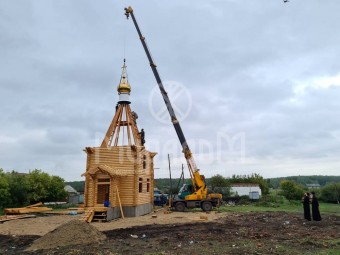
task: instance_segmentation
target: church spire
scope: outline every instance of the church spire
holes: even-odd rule
[[[130,101],[129,96],[131,91],[131,87],[128,81],[128,79],[126,67],[127,67],[125,63],[126,61],[124,58],[124,63],[122,67],[122,72],[119,85],[118,85],[117,89],[119,97],[119,102],[117,103],[130,103]]]
[[[119,84],[117,88],[119,99],[118,103],[116,107],[116,111],[112,121],[102,142],[101,147],[107,147],[125,145],[132,145],[143,146],[142,139],[137,126],[136,119],[138,118],[137,114],[131,111],[130,104],[131,103],[129,98],[131,90],[131,87],[129,83],[126,69],[125,58],[124,63],[122,67],[122,72]]]

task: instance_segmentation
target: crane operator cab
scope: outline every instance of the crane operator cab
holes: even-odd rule
[[[178,195],[179,198],[181,199],[185,199],[186,196],[191,194],[195,191],[193,191],[193,186],[190,184],[184,184],[180,189]]]
[[[215,207],[219,207],[222,203],[222,195],[220,194],[208,194],[205,199],[202,199],[190,200],[190,196],[194,195],[196,193],[192,184],[184,184],[180,189],[178,194],[171,202],[171,207],[172,207],[177,211],[181,212],[185,210],[185,208],[200,208],[204,211],[210,211]]]

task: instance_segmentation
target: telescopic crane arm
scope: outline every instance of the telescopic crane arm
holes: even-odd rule
[[[154,62],[151,54],[146,43],[145,38],[142,34],[135,17],[133,11],[132,7],[127,7],[129,8],[125,8],[125,14],[128,19],[130,15],[132,19],[140,39],[148,59],[153,73],[160,89],[163,98],[171,118],[171,121],[174,127],[181,144],[183,151],[185,157],[187,161],[194,188],[196,192],[200,191],[200,195],[206,196],[206,187],[204,177],[200,175],[194,160],[191,150],[190,150],[184,135],[169,98],[162,83],[162,81],[158,72],[157,67]]]

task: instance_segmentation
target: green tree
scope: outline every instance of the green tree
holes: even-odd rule
[[[269,194],[269,184],[267,180],[266,180],[260,175],[256,173],[253,173],[250,177],[250,179],[249,177],[250,182],[259,184],[261,190],[263,195]]]
[[[268,182],[260,175],[256,173],[254,173],[250,175],[233,175],[230,181],[232,183],[254,183],[259,184],[260,187],[262,192],[262,195],[265,195],[269,193],[269,189]]]
[[[302,187],[295,182],[290,180],[284,180],[280,182],[280,186],[281,190],[280,195],[282,195],[287,199],[290,201],[291,200],[300,200],[303,195],[304,191]]]
[[[208,183],[211,187],[212,191],[213,190],[217,187],[226,187],[230,186],[230,185],[227,179],[222,176],[218,174],[214,176],[213,176],[209,179]]]
[[[51,176],[50,178],[49,185],[47,189],[48,191],[47,200],[50,201],[56,201],[63,200],[67,197],[67,193],[64,189],[65,185],[64,179],[58,176]]]
[[[228,180],[222,176],[218,174],[219,175],[212,176],[211,178],[207,180],[207,184],[211,187],[211,190],[209,190],[209,194],[211,192],[218,193],[222,194],[223,198],[226,198],[230,196],[230,184]]]
[[[336,182],[338,183],[332,183],[327,185],[323,188],[321,189],[321,193],[320,200],[325,201],[323,202],[339,203],[340,197],[340,182]]]
[[[26,177],[28,188],[28,199],[31,204],[33,203],[42,202],[46,202],[49,194],[48,189],[48,188],[50,184],[50,176],[46,173],[45,173],[40,170],[36,169],[32,171],[26,176]]]
[[[8,180],[10,187],[10,193],[12,201],[10,206],[12,207],[16,207],[25,206],[29,204],[28,197],[28,187],[27,183],[26,176],[25,174],[21,174],[15,171],[10,172],[12,173],[7,173]]]
[[[0,209],[7,207],[7,205],[11,202],[10,189],[10,188],[7,177],[3,170],[4,169],[0,169]]]

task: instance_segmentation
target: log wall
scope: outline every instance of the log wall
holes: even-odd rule
[[[109,197],[111,207],[115,207],[119,206],[117,194],[117,187],[118,190],[122,206],[133,206],[151,203],[153,203],[154,173],[153,158],[156,154],[148,151],[142,146],[118,146],[114,147],[104,148],[99,147],[91,148],[86,148],[87,156],[87,163],[85,175],[86,176],[85,185],[85,207],[102,206],[102,204],[98,204],[98,185],[103,185],[97,180],[104,179],[109,179],[110,190]],[[98,170],[102,165],[108,166],[115,171],[109,172]],[[142,187],[141,193],[139,189],[141,183]],[[98,168],[97,173],[94,169]],[[90,170],[92,174],[88,174]],[[99,194],[99,196],[103,196],[103,194]]]

